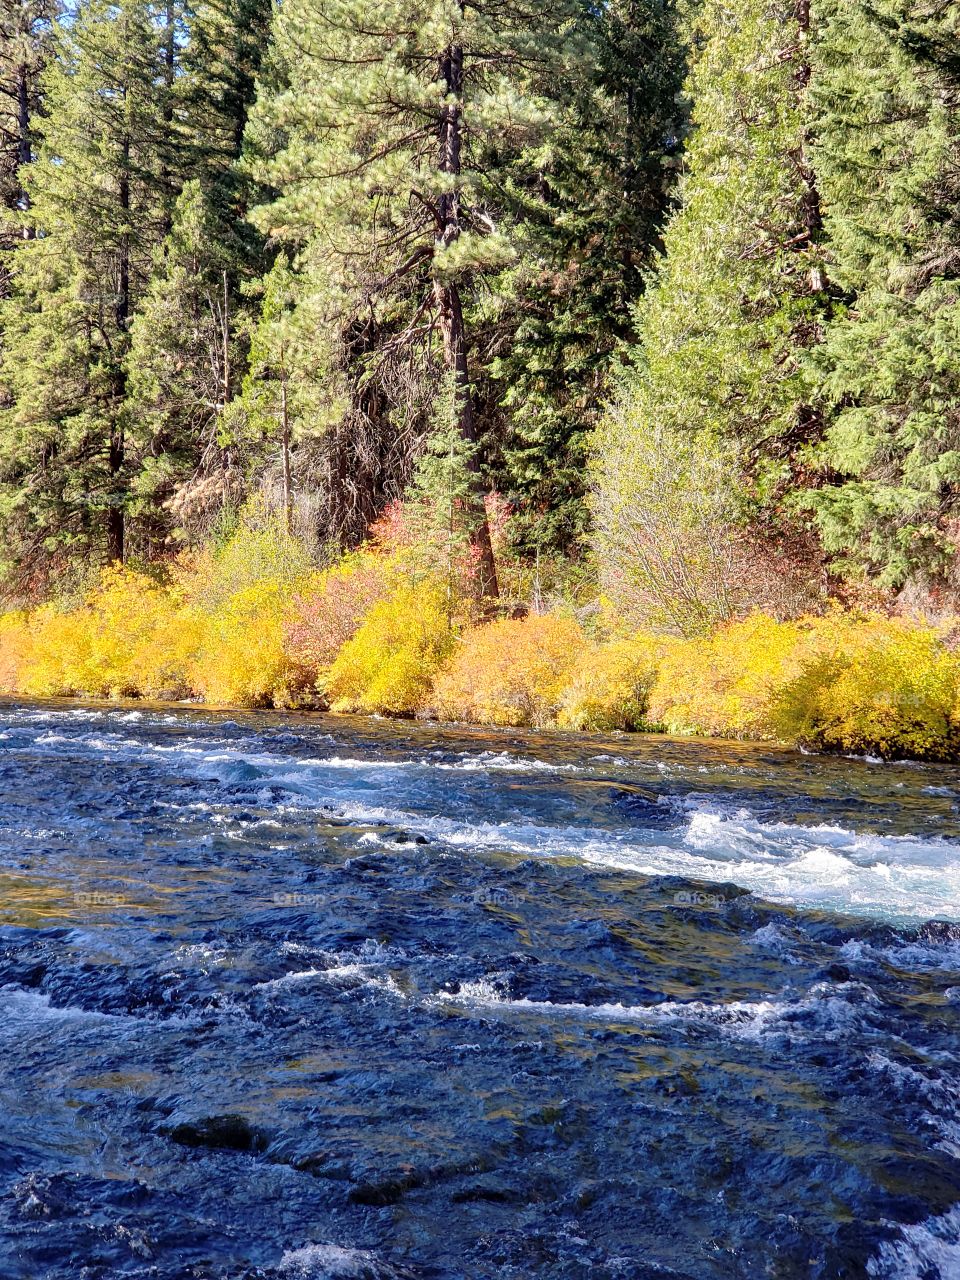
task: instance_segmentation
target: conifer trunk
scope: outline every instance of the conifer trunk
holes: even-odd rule
[[[823,229],[823,220],[820,194],[815,172],[810,160],[810,129],[804,128],[804,143],[799,160],[800,169],[804,184],[804,229],[806,237],[805,246],[810,251],[820,238]],[[810,83],[812,72],[809,51],[809,38],[811,30],[811,0],[797,0],[796,16],[799,29],[804,39],[804,54],[798,73],[798,82],[802,94],[806,91]],[[827,280],[821,265],[814,263],[810,272],[810,289],[812,294],[823,293],[827,287]]]
[[[468,465],[472,478],[474,527],[471,533],[471,540],[478,562],[477,593],[480,599],[495,600],[499,594],[496,568],[484,499],[484,490],[477,451],[478,439],[468,358],[468,347],[461,295],[456,282],[436,279],[434,289],[443,339],[445,365],[454,382],[457,425],[461,436],[469,447]],[[440,171],[455,178],[462,173],[462,103],[464,58],[462,46],[450,45],[444,53],[441,65],[441,78],[446,90],[440,124]],[[437,248],[448,247],[461,236],[460,194],[454,189],[441,196],[438,205]]]
[[[110,484],[110,502],[107,525],[107,548],[110,561],[123,562],[125,549],[124,511],[121,503],[120,479],[124,464],[125,442],[122,416],[127,389],[127,379],[124,365],[121,360],[117,365],[115,415],[111,430],[108,461]],[[121,230],[118,259],[118,290],[115,315],[118,334],[122,342],[129,329],[130,317],[130,232],[131,194],[130,183],[131,141],[128,133],[123,140],[118,197],[121,219]]]
[[[27,66],[21,62],[18,66],[16,80],[17,110],[17,162],[20,169],[30,163],[32,156],[31,130],[30,90]],[[25,211],[29,208],[29,197],[20,179],[18,182],[20,207]],[[32,230],[25,224],[22,230],[22,239],[32,239]]]

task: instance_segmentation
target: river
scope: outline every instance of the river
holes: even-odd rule
[[[960,1274],[960,770],[807,757],[764,747],[643,737],[565,737],[307,716],[5,702],[0,702],[0,1276],[5,1280],[373,1280],[478,1278],[567,1280],[956,1279]]]

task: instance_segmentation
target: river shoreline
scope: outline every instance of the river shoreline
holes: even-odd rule
[[[884,757],[868,754],[847,753],[836,750],[817,750],[774,739],[743,738],[700,734],[672,734],[658,728],[601,732],[550,727],[517,726],[471,721],[446,720],[429,714],[401,715],[377,713],[335,712],[320,702],[314,705],[291,707],[248,707],[227,703],[207,703],[200,700],[164,700],[140,698],[52,697],[40,698],[0,691],[0,707],[25,704],[91,708],[101,710],[116,709],[195,712],[199,714],[284,717],[335,721],[347,726],[366,723],[390,723],[398,725],[420,725],[455,734],[496,734],[517,742],[544,738],[588,742],[595,739],[724,745],[782,752],[792,756],[858,761],[870,765],[923,765],[932,763],[948,767],[960,764],[960,754],[954,759],[929,761],[907,756]]]

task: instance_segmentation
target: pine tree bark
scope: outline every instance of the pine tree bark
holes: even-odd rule
[[[815,172],[809,158],[810,141],[809,132],[805,131],[804,143],[799,159],[799,165],[804,184],[804,230],[806,235],[805,246],[810,251],[817,242],[823,230],[823,222],[821,200]],[[796,15],[798,25],[805,42],[805,51],[797,75],[800,90],[805,93],[810,83],[812,70],[806,46],[811,32],[811,0],[797,0]],[[810,273],[810,290],[812,294],[823,293],[829,286],[821,263],[813,263]]]
[[[484,499],[485,495],[477,449],[478,439],[472,386],[469,369],[467,336],[461,296],[456,282],[435,279],[434,290],[443,339],[445,367],[454,382],[459,434],[469,447],[468,466],[473,480],[472,545],[477,558],[477,596],[483,600],[497,600],[499,593],[495,561]],[[445,51],[441,65],[441,80],[447,90],[441,111],[439,164],[441,172],[455,178],[462,174],[464,53],[462,47],[453,44]],[[459,191],[455,186],[438,201],[436,248],[446,248],[460,238],[462,229]]]
[[[125,526],[121,487],[121,479],[125,458],[125,436],[122,416],[127,389],[126,371],[122,361],[117,366],[115,414],[112,426],[109,445],[108,462],[110,488],[107,524],[107,550],[110,561],[123,563],[125,551]],[[131,194],[130,185],[131,141],[128,133],[123,141],[118,197],[121,224],[118,259],[118,288],[115,317],[118,334],[123,338],[129,332],[130,316],[130,232]]]

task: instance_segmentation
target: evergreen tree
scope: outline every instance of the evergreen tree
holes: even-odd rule
[[[262,282],[260,304],[250,321],[250,343],[248,367],[238,419],[242,425],[238,434],[252,442],[266,461],[266,471],[280,474],[280,505],[287,530],[293,526],[293,478],[292,448],[297,430],[317,407],[311,399],[312,383],[306,373],[315,358],[309,327],[304,328],[305,312],[296,306],[297,298],[296,278],[285,255],[281,252]]]
[[[7,548],[18,558],[66,546],[117,559],[124,557],[128,474],[127,355],[135,307],[148,286],[154,250],[169,219],[170,138],[162,57],[162,18],[146,0],[89,0],[75,16],[62,18],[56,32],[54,56],[43,77],[44,102],[37,159],[25,180],[35,238],[18,248],[13,271],[13,296],[4,309],[3,375],[13,402],[0,421],[0,516],[7,532]]]
[[[604,564],[621,563],[644,518],[639,508],[647,473],[648,439],[698,431],[724,447],[735,443],[743,491],[742,518],[763,521],[774,542],[791,529],[783,498],[791,491],[800,445],[818,438],[822,424],[804,374],[806,352],[820,337],[829,302],[823,270],[819,197],[811,166],[805,112],[809,71],[807,43],[808,12],[786,3],[746,0],[734,11],[719,0],[709,0],[695,20],[690,43],[699,50],[688,83],[694,130],[686,151],[679,206],[666,231],[664,252],[655,281],[637,311],[639,339],[633,366],[624,372],[620,408],[608,418],[597,438],[597,545]],[[662,485],[671,485],[672,458],[662,458]],[[645,479],[631,492],[632,471]]]
[[[131,328],[129,370],[130,437],[135,446],[140,468],[131,482],[140,524],[162,541],[173,515],[185,535],[205,531],[223,503],[232,499],[236,483],[231,452],[223,437],[223,420],[242,378],[243,344],[237,331],[235,286],[237,264],[214,208],[195,178],[187,183],[176,204],[171,230],[155,253],[154,271]]]
[[[814,81],[816,163],[824,190],[831,274],[845,294],[812,373],[822,382],[830,408],[826,438],[811,457],[822,476],[821,486],[799,496],[815,512],[825,545],[848,572],[869,572],[891,587],[960,584],[955,567],[960,541],[960,63],[955,5],[922,6],[914,0],[826,0],[821,8]]]
[[[190,176],[198,179],[222,226],[221,237],[236,237],[235,252],[255,258],[260,244],[245,216],[251,195],[248,179],[239,164],[249,112],[255,98],[257,79],[269,39],[272,9],[271,0],[194,0],[189,16],[188,37],[183,54],[183,81],[179,91],[189,148],[184,162]]]
[[[28,200],[20,171],[33,160],[35,120],[40,106],[39,79],[48,53],[53,21],[59,8],[56,0],[0,0],[0,205],[6,214],[0,227],[0,252],[4,256],[0,268],[0,288],[9,276],[9,255],[19,241],[30,235],[30,219],[25,216]]]
[[[687,122],[681,91],[686,58],[675,9],[663,0],[612,0],[596,12],[593,28],[596,54],[580,77],[565,76],[564,85],[544,87],[554,97],[566,89],[565,112],[549,146],[517,157],[509,189],[526,235],[521,261],[496,282],[482,316],[490,332],[492,395],[499,393],[503,420],[499,484],[519,513],[513,522],[514,536],[527,548],[548,551],[576,544],[588,518],[584,500],[588,441],[603,402],[612,354],[634,336],[632,311],[643,290],[675,184],[676,155]]]
[[[511,155],[548,137],[554,112],[542,88],[551,75],[573,74],[581,52],[573,28],[579,7],[571,0],[556,0],[531,8],[511,0],[463,5],[457,0],[325,0],[322,5],[293,0],[276,10],[274,92],[261,96],[256,115],[260,178],[278,194],[256,214],[258,225],[301,249],[312,278],[308,285],[324,294],[331,319],[344,334],[370,319],[377,338],[366,359],[369,374],[384,356],[424,344],[437,349],[447,374],[456,380],[456,426],[472,453],[474,532],[481,595],[496,596],[496,574],[483,501],[484,488],[467,317],[471,296],[479,281],[514,261],[523,241],[509,220],[501,190],[506,176],[497,154]]]
[[[133,436],[143,464],[134,482],[139,515],[157,537],[169,536],[174,523],[181,538],[203,536],[222,505],[238,498],[241,481],[233,432],[233,404],[245,376],[247,309],[242,291],[264,267],[261,239],[245,219],[250,185],[239,164],[246,120],[269,24],[270,0],[243,0],[230,6],[210,0],[193,5],[176,46],[178,63],[171,102],[177,126],[178,162],[173,179],[183,186],[168,233],[157,252],[150,286],[132,331],[129,363]],[[168,31],[181,25],[168,7]]]

